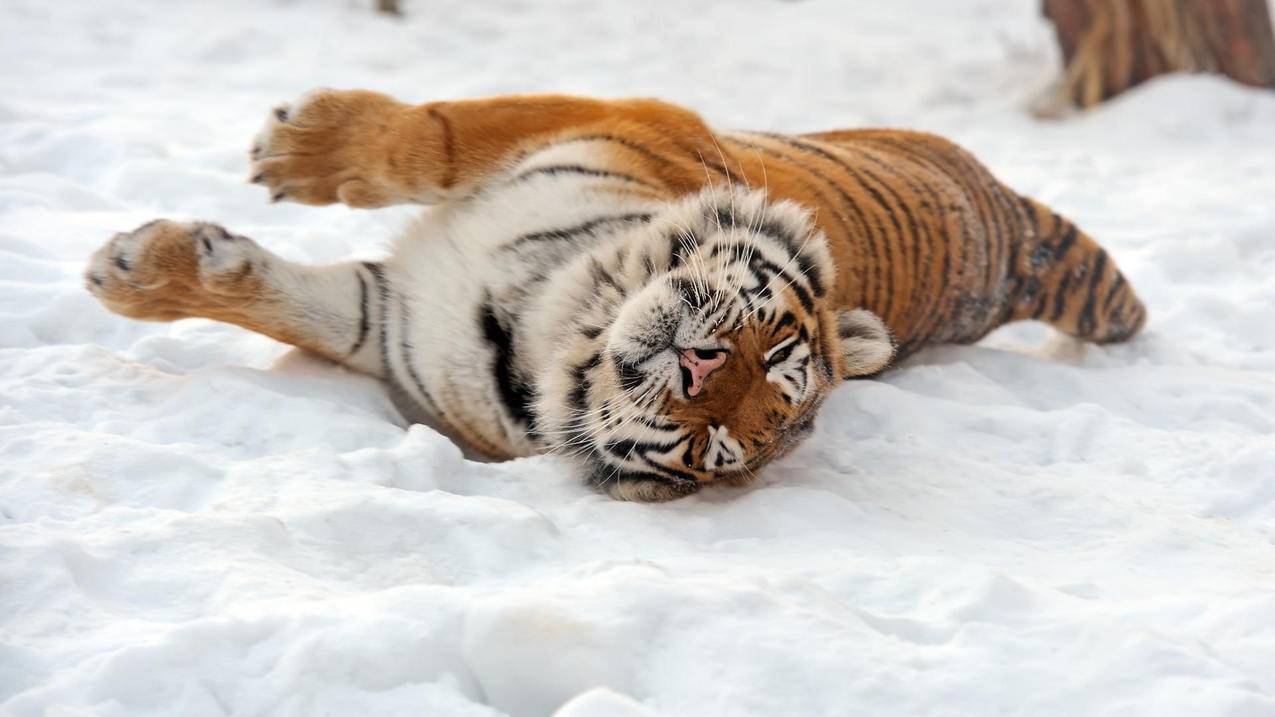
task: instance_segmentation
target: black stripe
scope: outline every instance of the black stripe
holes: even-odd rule
[[[1064,312],[1068,289],[1072,275],[1072,271],[1066,271],[1059,285],[1055,288],[1054,301],[1054,306],[1050,321],[1057,321]]]
[[[993,273],[998,263],[992,259],[998,258],[1002,241],[1000,215],[996,210],[999,202],[1003,200],[999,183],[977,161],[954,145],[939,146],[917,143],[914,151],[938,169],[941,175],[960,189],[964,205],[950,205],[958,213],[961,236],[961,265],[970,266],[970,253],[976,249],[983,255],[984,281],[983,292],[993,292],[1000,283]],[[982,304],[971,302],[957,303],[958,310],[981,310],[974,318],[981,325],[974,335],[985,333],[988,316]],[[973,220],[982,231],[981,242],[976,246],[970,231]],[[970,334],[966,332],[956,340],[966,340]],[[954,326],[966,322],[965,317],[960,317]],[[995,198],[988,193],[993,187],[996,191]],[[950,330],[944,338],[953,338]],[[988,215],[981,207],[984,203],[987,208]]]
[[[1018,269],[1021,262],[1021,254],[1025,244],[1026,226],[1017,205],[1016,194],[996,183],[994,192],[999,208],[999,213],[1007,231],[1006,242],[1006,254],[1003,261],[1003,273],[1002,282],[1009,282],[1015,295],[1022,283],[1023,279]]]
[[[524,381],[515,374],[513,363],[515,352],[513,337],[510,331],[503,326],[496,316],[492,306],[489,301],[480,307],[479,321],[484,337],[493,350],[492,372],[501,400],[510,416],[516,421],[530,426],[532,395]]]
[[[1034,320],[1038,320],[1043,316],[1048,304],[1048,298],[1050,294],[1048,290],[1044,291],[1039,291],[1041,282],[1037,281],[1037,290],[1039,293],[1039,299],[1030,317]]]
[[[731,264],[739,263],[743,263],[746,256],[754,254],[757,248],[756,245],[735,241],[728,243],[718,242],[709,251],[708,259],[714,259],[721,255],[729,252],[730,256]]]
[[[1053,230],[1054,237],[1058,237],[1058,230],[1063,228],[1063,233],[1053,248],[1053,258],[1055,263],[1059,262],[1068,252],[1073,245],[1078,235],[1078,231],[1075,225],[1063,218],[1055,214],[1050,214],[1056,224]],[[1071,270],[1066,270],[1059,284],[1054,289],[1054,307],[1049,321],[1056,321],[1063,313],[1066,294],[1072,275]]]
[[[708,298],[706,294],[701,293],[699,286],[689,278],[679,276],[675,276],[668,279],[670,286],[684,298],[694,309],[698,310],[703,308],[707,302]]]
[[[637,388],[644,383],[646,377],[636,364],[617,360],[615,363],[616,372],[620,387],[624,391],[632,393]]]
[[[1122,274],[1117,269],[1116,277],[1108,291],[1103,303],[1102,309],[1105,314],[1109,312],[1113,300],[1119,291],[1125,285],[1125,279]]]
[[[380,353],[383,372],[387,381],[392,380],[392,369],[389,359],[386,325],[388,320],[388,303],[390,295],[390,288],[385,278],[383,269],[380,265],[372,262],[363,262],[363,266],[370,272],[376,285],[376,294],[378,298],[379,320],[378,319]]]
[[[1017,302],[1021,292],[1027,281],[1024,277],[1016,271],[1023,239],[1019,238],[1010,242],[1010,251],[1007,264],[1006,280],[1007,286],[1007,299],[1000,318],[997,323],[1005,323],[1016,309]]]
[[[874,182],[881,186],[899,208],[907,222],[909,233],[905,234],[900,223],[896,218],[897,212],[883,204],[898,232],[900,255],[900,261],[907,265],[907,255],[916,253],[911,263],[913,267],[912,288],[908,298],[908,310],[910,314],[918,309],[917,295],[921,291],[924,276],[921,267],[921,241],[918,224],[907,204],[893,187],[870,170],[864,166],[862,173]],[[851,171],[848,165],[843,164],[847,172]]]
[[[866,176],[879,184],[891,195],[902,211],[907,221],[916,245],[917,255],[915,263],[918,279],[921,275],[921,249],[925,249],[920,225],[908,205],[889,183],[883,181],[872,172],[866,168],[861,169]],[[859,151],[863,158],[871,162],[881,169],[889,173],[918,195],[924,194],[923,189],[929,188],[917,184],[893,167],[867,152]],[[839,161],[840,166],[848,172],[852,171],[848,163],[843,161]],[[837,146],[833,148],[844,151],[849,148]],[[937,203],[937,197],[931,190],[930,195]]]
[[[652,469],[668,477],[665,479],[677,483],[696,483],[696,479],[694,475],[654,462],[645,452],[641,452],[639,457],[643,463]],[[670,447],[674,447],[684,439],[679,438],[677,442],[673,443]]]
[[[420,393],[425,407],[440,418],[445,418],[432,396],[426,388],[415,368],[412,355],[413,347],[408,336],[410,320],[410,315],[405,297],[400,296],[399,307],[401,315],[400,326],[400,356],[402,363],[413,383]]]
[[[995,192],[992,185],[978,182],[978,191],[984,198],[988,214],[984,222],[990,230],[991,242],[989,247],[987,269],[984,290],[991,292],[1002,285],[1005,273],[1003,269],[1006,253],[1008,217],[1002,206],[998,211],[999,193]]]
[[[677,269],[685,259],[702,245],[702,238],[691,229],[681,228],[674,233],[670,234],[667,238],[669,249],[668,269]]]
[[[686,447],[682,455],[682,463],[688,468],[693,468],[694,460],[693,452],[694,442],[690,440],[686,440]]]
[[[950,176],[950,171],[929,155],[915,149],[911,143],[893,140],[889,138],[866,138],[870,141],[876,141],[894,149],[906,156],[918,169],[928,168],[939,176],[950,181],[954,184],[958,184],[957,180]],[[948,206],[938,194],[931,182],[914,182],[909,178],[894,171],[914,192],[928,194],[932,210],[937,216],[942,232],[946,230],[945,222]],[[952,252],[946,241],[937,244],[943,248],[942,270],[945,285],[952,286]],[[919,208],[925,209],[926,205],[923,199]],[[877,159],[877,163],[889,168],[889,166]]]
[[[749,268],[765,289],[769,290],[769,282],[761,274],[762,270],[769,271],[781,279],[788,278],[788,275],[784,269],[766,259],[755,256],[749,264]],[[786,288],[791,288],[806,311],[813,313],[814,309],[813,302],[809,294],[803,286],[798,281],[787,281]],[[781,286],[778,290],[785,288]]]
[[[356,340],[348,353],[349,356],[353,356],[363,347],[370,329],[369,310],[369,299],[367,282],[356,269],[355,274],[359,282],[360,290],[360,318],[358,328],[358,332]]]
[[[822,297],[825,292],[822,281],[822,275],[817,265],[801,251],[802,245],[798,243],[797,238],[777,223],[765,218],[758,221],[745,223],[745,229],[750,232],[763,235],[774,240],[786,249],[789,256],[796,261],[800,270],[800,275],[806,278],[815,296]],[[719,225],[725,224],[733,228],[738,227],[738,222],[732,210],[726,207],[718,207],[715,211],[715,217]]]
[[[1122,316],[1124,313],[1127,305],[1132,296],[1130,292],[1123,292],[1118,296],[1120,297],[1113,309],[1113,310],[1107,313],[1107,317]]]
[[[1026,216],[1030,221],[1030,238],[1036,241],[1040,241],[1039,232],[1039,222],[1035,207],[1033,205],[1033,201],[1025,197],[1019,196],[1018,199],[1022,215]]]
[[[573,409],[581,413],[587,412],[587,395],[590,384],[588,372],[599,365],[601,361],[601,355],[596,353],[584,363],[573,368],[574,387],[568,396],[569,402]]]
[[[563,427],[564,439],[561,443],[586,456],[591,456],[597,453],[595,443],[590,437],[590,430],[584,420],[588,414],[588,394],[591,384],[587,372],[600,365],[602,358],[600,353],[595,353],[585,363],[572,367],[571,374],[575,384],[567,396],[571,414]]]
[[[733,184],[731,172],[723,163],[729,155],[716,146],[717,151],[721,152],[723,158],[721,163],[713,156],[706,157],[695,144],[687,143],[680,141],[675,137],[669,137],[677,149],[688,156],[692,155],[696,157],[702,166],[724,176],[729,186]]]
[[[1079,334],[1083,336],[1092,335],[1096,323],[1094,313],[1096,301],[1096,292],[1106,267],[1107,255],[1105,251],[1100,249],[1094,263],[1087,292],[1087,297],[1079,318],[1078,327]]]
[[[584,176],[622,180],[648,187],[657,189],[660,188],[650,182],[628,174],[571,164],[563,164],[538,167],[527,170],[515,177],[513,182],[521,182],[538,175],[556,176],[560,174],[570,174]]]
[[[779,364],[788,359],[799,344],[795,337],[791,342],[782,348],[775,354],[766,360],[767,369]]]
[[[927,195],[933,211],[937,216],[941,233],[946,233],[945,204],[930,182],[917,182],[893,166],[865,152],[864,157],[891,174],[901,181],[919,196]],[[916,167],[920,171],[932,171],[945,178],[949,178],[949,171],[927,156],[914,148],[912,143],[897,141],[892,137],[863,137],[864,142],[892,149]],[[943,291],[933,292],[928,306],[918,312],[919,319],[914,329],[923,343],[933,336],[936,325],[943,317],[938,314],[943,305]],[[954,286],[951,246],[946,241],[923,243],[918,236],[918,242],[926,251],[926,255],[932,262],[935,249],[942,249],[941,271],[944,288]],[[926,201],[921,198],[919,209],[926,210]],[[918,263],[921,254],[918,250]],[[838,148],[845,148],[834,144]]]
[[[648,222],[652,215],[645,213],[630,213],[619,215],[598,217],[572,227],[547,230],[522,235],[502,247],[502,250],[516,250],[526,244],[548,241],[561,241],[570,240],[582,235],[591,234],[598,228],[611,223]]]
[[[632,456],[646,457],[646,454],[653,450],[666,451],[671,449],[681,443],[684,439],[680,436],[675,437],[663,443],[644,441],[637,441],[633,439],[624,438],[611,440],[604,445],[605,450],[612,455],[627,460]]]
[[[768,132],[757,133],[757,134],[782,143],[817,155],[829,161],[837,164],[841,164],[840,160],[823,148],[818,145],[786,135]]]
[[[615,136],[610,134],[600,133],[596,134],[581,135],[562,139],[554,143],[555,146],[576,142],[603,141],[620,145],[646,158],[666,166],[673,165],[670,160],[658,154],[647,147],[632,140]]]
[[[612,287],[620,297],[625,297],[627,293],[624,289],[597,259],[590,259],[589,266],[590,275],[596,288],[600,288],[604,285]]]
[[[637,472],[620,466],[612,466],[602,463],[596,466],[587,479],[591,485],[600,486],[612,481],[618,482],[623,481],[651,481],[663,484],[676,484],[674,480],[658,474]]]
[[[878,190],[868,184],[860,173],[822,148],[804,143],[782,135],[764,135],[775,141],[823,158],[842,168],[873,200],[886,215],[895,228],[895,236],[901,237],[903,233],[902,225],[884,197]],[[807,165],[796,162],[788,158],[835,189],[846,205],[858,211],[858,206],[837,183]],[[884,266],[892,266],[894,262],[890,236],[885,230],[878,217],[876,223],[885,257]],[[888,316],[892,313],[893,301],[893,291],[882,283],[878,283],[879,288],[883,293],[884,308],[880,313],[884,316]],[[872,240],[871,232],[866,235]]]
[[[455,139],[451,121],[435,108],[429,108],[428,115],[440,124],[444,153],[444,166],[446,170],[443,177],[439,183],[442,188],[447,189],[451,188],[457,180]]]
[[[1027,270],[1022,279],[1022,288],[1016,300],[1024,304],[1036,300],[1041,288],[1041,283],[1037,273],[1042,262],[1043,252],[1047,250],[1039,234],[1039,218],[1033,201],[1025,197],[1017,196],[1020,216],[1025,220],[1026,226],[1024,241],[1030,242],[1031,252],[1027,258]],[[1043,309],[1043,304],[1037,306],[1033,312],[1032,318],[1037,318]]]
[[[1076,226],[1067,220],[1060,217],[1055,217],[1060,223],[1065,224],[1066,228],[1065,232],[1054,249],[1054,260],[1058,261],[1062,259],[1074,243],[1078,235],[1078,231]]]
[[[855,217],[869,246],[869,251],[875,258],[876,252],[875,237],[865,215],[857,203],[847,194],[842,186],[808,165],[768,147],[733,137],[724,137],[724,141],[729,141],[756,152],[778,158],[816,178],[834,191]],[[832,206],[823,192],[805,180],[799,178],[795,180],[824,205]],[[843,215],[833,211],[832,215],[846,240],[851,240],[855,236]],[[878,287],[882,286],[881,263],[873,261],[874,278]],[[879,220],[876,222],[878,235],[885,236],[884,227]]]
[[[669,432],[678,430],[679,426],[673,423],[661,420],[659,416],[653,417],[642,414],[638,414],[629,418],[628,420],[638,424],[646,426],[653,429]]]
[[[966,153],[953,146],[954,151],[946,152],[934,147],[927,154],[933,161],[946,167],[945,175],[961,187],[983,230],[983,241],[980,247],[984,257],[983,265],[984,271],[983,292],[991,292],[1001,285],[1004,272],[997,272],[1005,257],[1006,229],[1004,222],[1007,218],[999,183],[983,166]],[[987,316],[980,316],[980,321],[985,321]]]

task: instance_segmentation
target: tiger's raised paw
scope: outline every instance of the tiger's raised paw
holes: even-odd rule
[[[218,225],[200,222],[186,223],[156,219],[132,231],[117,234],[94,253],[85,274],[85,284],[89,291],[111,311],[136,319],[167,321],[196,316],[216,316],[235,306],[241,306],[262,292],[262,268],[271,256],[252,240],[232,234]]]
[[[250,151],[250,181],[267,187],[272,201],[290,201],[313,205],[344,203],[351,207],[372,208],[403,201],[392,185],[389,169],[387,142],[393,120],[406,106],[383,94],[360,90],[347,91],[320,89],[307,93],[294,102],[281,104],[270,112]]]

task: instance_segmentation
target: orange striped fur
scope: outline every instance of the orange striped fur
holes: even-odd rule
[[[1147,311],[1107,253],[1075,225],[1000,183],[968,153],[936,135],[896,130],[844,130],[797,135],[713,131],[693,112],[659,101],[526,96],[408,105],[374,92],[320,90],[275,110],[252,148],[252,181],[267,186],[274,200],[373,207],[402,203],[441,205],[409,228],[385,260],[313,267],[287,262],[254,242],[212,224],[157,221],[114,237],[93,258],[85,277],[90,290],[111,310],[134,318],[168,320],[191,316],[230,322],[316,352],[385,381],[408,415],[449,433],[478,455],[501,459],[552,451],[579,459],[589,482],[621,499],[660,500],[686,495],[713,481],[742,484],[809,434],[819,407],[837,381],[876,373],[930,343],[974,341],[1008,321],[1037,318],[1079,338],[1101,343],[1128,339],[1144,325]]]
[[[1005,322],[1027,318],[1043,320],[1068,334],[1096,342],[1122,341],[1139,332],[1147,311],[1105,251],[1067,220],[1003,185],[966,151],[936,135],[902,130],[844,130],[795,135],[714,132],[690,110],[655,100],[600,100],[561,96],[514,96],[410,106],[371,91],[327,92],[310,101],[298,126],[274,133],[275,146],[254,149],[260,160],[255,180],[279,188],[277,197],[313,204],[341,202],[366,208],[407,201],[430,203],[465,196],[492,174],[533,148],[577,138],[611,138],[616,166],[647,183],[630,191],[671,198],[690,193],[707,183],[738,182],[765,188],[773,199],[790,199],[814,210],[816,224],[824,231],[838,269],[835,294],[840,307],[866,307],[881,316],[894,334],[900,358],[929,343],[974,341]],[[285,151],[298,153],[275,161],[268,155]]]

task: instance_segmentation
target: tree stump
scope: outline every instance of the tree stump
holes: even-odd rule
[[[1070,107],[1086,108],[1160,74],[1172,72],[1217,72],[1249,86],[1275,88],[1275,36],[1266,0],[1043,0],[1043,14],[1053,22],[1065,65],[1065,75],[1049,95],[1035,108],[1038,114],[1055,115]]]

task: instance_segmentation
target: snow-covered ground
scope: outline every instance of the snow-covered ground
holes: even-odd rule
[[[1159,80],[1089,115],[1053,125],[1028,119],[1023,104],[1058,68],[1051,35],[1032,0],[898,2],[407,0],[405,21],[380,18],[360,1],[3,0],[0,20],[0,713],[18,715],[551,715],[1024,714],[1275,715],[1275,96],[1197,76]],[[106,313],[79,285],[83,261],[110,234],[158,216],[218,220],[294,260],[375,257],[409,213],[274,205],[244,180],[247,144],[267,108],[314,85],[380,88],[412,101],[528,90],[659,96],[699,108],[714,124],[784,131],[881,124],[932,129],[962,141],[1011,184],[1067,213],[1110,248],[1152,310],[1147,333],[1128,346],[1085,347],[1028,324],[1001,330],[979,346],[930,349],[878,380],[847,384],[825,406],[816,436],[747,490],[716,489],[666,505],[621,504],[590,492],[554,458],[478,465],[429,429],[404,426],[377,384],[238,329],[203,321],[142,325]]]

